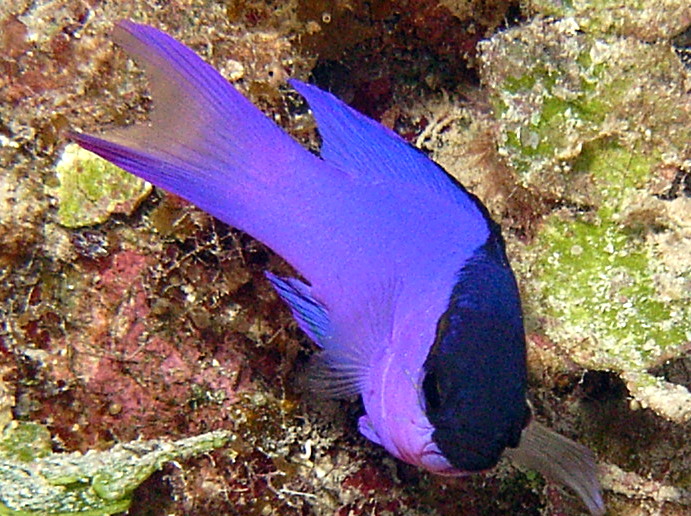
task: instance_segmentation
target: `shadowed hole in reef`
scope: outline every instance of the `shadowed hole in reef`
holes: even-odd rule
[[[670,201],[682,196],[691,197],[691,169],[685,168],[679,168],[669,187],[665,192],[664,192],[655,196],[662,200]]]
[[[672,39],[672,43],[673,47],[686,67],[691,69],[691,24],[686,29]]]
[[[614,372],[590,371],[585,374],[581,385],[585,402],[581,406],[583,410],[580,422],[583,428],[582,435],[595,450],[599,461],[615,464],[626,471],[634,471],[638,474],[657,479],[665,479],[665,483],[674,484],[685,475],[688,468],[684,465],[685,455],[677,453],[687,446],[687,431],[682,426],[661,417],[652,410],[631,403],[632,399],[624,383]],[[662,434],[665,438],[659,439]]]
[[[153,516],[161,514],[166,514],[172,506],[172,489],[169,483],[165,479],[163,471],[155,472],[136,489],[130,509],[126,512],[131,516]]]
[[[653,375],[663,378],[669,382],[683,386],[691,391],[691,343],[685,354],[677,358],[669,360],[661,365],[654,368],[649,371]]]
[[[602,371],[588,371],[583,375],[582,386],[582,391],[585,400],[592,401],[612,401],[624,399],[628,396],[628,391],[622,379],[616,374],[612,372]]]

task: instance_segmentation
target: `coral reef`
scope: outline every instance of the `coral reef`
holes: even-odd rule
[[[66,147],[59,162],[55,166],[59,186],[54,192],[49,192],[58,202],[57,222],[63,226],[71,228],[94,225],[104,222],[114,213],[122,213],[131,215],[141,202],[147,197],[151,190],[151,185],[123,171],[104,160],[100,159],[73,144]]]
[[[646,374],[647,370],[684,352],[691,338],[691,199],[683,193],[667,195],[676,176],[687,175],[691,157],[691,103],[687,91],[691,78],[669,43],[651,44],[615,35],[597,35],[583,31],[573,18],[558,21],[539,20],[503,33],[482,44],[484,75],[499,120],[499,151],[507,157],[523,187],[559,206],[546,214],[534,242],[523,253],[519,268],[530,280],[525,282],[531,317],[539,320],[542,331],[566,350],[570,358],[587,368],[620,371],[634,397],[642,404],[679,423],[691,420],[691,395],[685,389]],[[538,50],[542,57],[538,62],[532,58]]]
[[[398,463],[360,437],[355,424],[360,408],[354,401],[321,401],[305,390],[302,371],[312,348],[262,276],[266,268],[286,276],[291,270],[266,248],[169,195],[138,189],[122,195],[120,185],[99,179],[96,191],[91,177],[59,164],[67,143],[61,135],[68,126],[92,132],[145,120],[151,104],[142,75],[108,40],[113,21],[124,17],[159,26],[196,50],[297,138],[316,150],[319,140],[302,100],[284,86],[285,77],[310,78],[422,147],[484,200],[503,227],[524,294],[530,345],[531,396],[537,417],[594,448],[599,456],[610,514],[687,514],[690,502],[688,423],[689,416],[691,289],[689,72],[678,58],[691,17],[688,1],[530,1],[520,11],[516,2],[431,0],[347,1],[195,0],[162,4],[143,0],[123,3],[25,0],[0,4],[0,296],[0,424],[6,437],[21,429],[40,447],[0,445],[3,461],[97,456],[105,460],[148,441],[174,441],[222,429],[234,435],[220,450],[162,465],[174,455],[154,456],[117,499],[131,500],[129,514],[580,514],[579,502],[528,472],[521,473],[504,464],[487,475],[455,480],[433,477]]]
[[[50,433],[38,423],[25,423],[8,424],[0,437],[0,512],[7,514],[90,514],[107,515],[124,512],[129,508],[133,491],[154,471],[170,461],[208,452],[225,444],[231,438],[228,432],[218,431],[177,441],[172,443],[158,440],[133,442],[117,445],[107,451],[90,451],[83,455],[78,452],[67,454],[55,454],[51,452]]]

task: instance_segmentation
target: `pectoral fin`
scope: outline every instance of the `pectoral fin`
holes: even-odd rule
[[[605,508],[601,493],[601,489],[597,474],[597,468],[594,454],[590,449],[567,438],[553,431],[533,420],[523,431],[519,446],[515,449],[507,448],[505,454],[515,463],[520,466],[538,471],[548,479],[567,486],[577,493],[593,516],[600,516],[605,514]]]

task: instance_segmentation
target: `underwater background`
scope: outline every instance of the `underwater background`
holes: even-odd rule
[[[306,365],[313,348],[263,276],[264,269],[288,276],[291,269],[267,248],[171,195],[159,191],[66,142],[68,128],[94,132],[145,120],[152,104],[143,75],[109,40],[114,22],[125,18],[159,27],[194,49],[299,141],[316,151],[320,141],[303,100],[284,82],[289,77],[313,81],[418,146],[481,198],[502,228],[523,295],[529,350],[530,396],[537,419],[596,451],[609,515],[688,514],[691,501],[691,147],[690,7],[687,1],[571,1],[337,0],[116,2],[67,0],[0,3],[0,468],[0,514],[322,514],[582,514],[576,497],[506,463],[486,474],[459,479],[438,478],[396,461],[357,433],[358,401],[315,400],[304,383]]]

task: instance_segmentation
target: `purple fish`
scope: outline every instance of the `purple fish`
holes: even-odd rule
[[[390,130],[365,117],[317,87],[294,80],[289,83],[309,102],[323,141],[319,157],[310,153],[274,124],[212,68],[190,50],[155,28],[123,21],[116,26],[113,39],[147,69],[155,102],[151,123],[111,132],[104,138],[72,132],[71,139],[126,170],[184,198],[223,221],[263,241],[295,267],[306,281],[266,274],[302,328],[321,350],[318,357],[320,388],[333,396],[360,394],[367,414],[359,420],[360,432],[398,458],[438,474],[461,475],[493,468],[503,454],[575,489],[594,515],[605,512],[592,452],[532,421],[526,398],[526,364],[524,330],[518,289],[506,255],[501,232],[479,200],[429,159]]]

